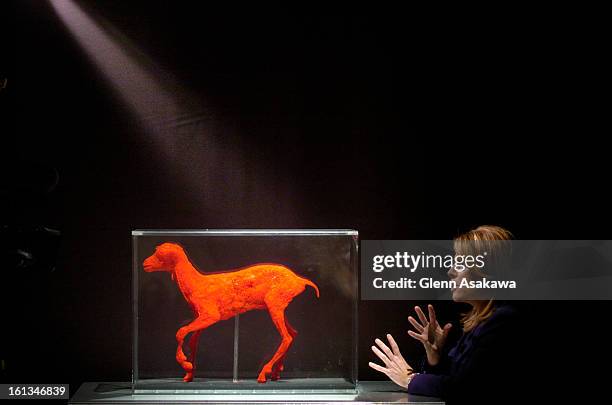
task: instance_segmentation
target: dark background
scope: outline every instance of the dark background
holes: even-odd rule
[[[5,44],[1,67],[9,85],[1,93],[2,172],[0,194],[3,232],[2,337],[3,380],[17,382],[70,382],[74,391],[82,381],[128,381],[131,373],[130,230],[140,228],[358,228],[361,239],[447,239],[480,224],[501,224],[521,239],[610,239],[609,150],[603,140],[610,132],[604,115],[603,63],[599,26],[574,15],[583,25],[572,24],[552,10],[495,14],[485,18],[385,12],[359,16],[250,13],[215,14],[203,6],[145,1],[84,1],[79,4],[124,36],[206,105],[194,123],[180,128],[172,151],[162,150],[140,127],[45,1],[23,1],[1,6]],[[591,370],[610,359],[605,330],[610,302],[526,302],[525,352],[530,354],[518,383],[531,381],[546,394],[552,389],[568,394],[598,390],[597,374]],[[381,377],[367,367],[372,339],[389,331],[397,337],[409,362],[419,360],[422,349],[404,333],[413,302],[360,302],[360,380]],[[17,267],[12,253],[17,246],[30,246],[37,254],[37,265]],[[438,308],[442,319],[456,320],[462,307],[445,303]],[[59,239],[43,230],[42,226],[61,232]]]

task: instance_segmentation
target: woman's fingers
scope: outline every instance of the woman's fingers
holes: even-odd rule
[[[426,317],[425,315],[419,306],[417,306],[416,305],[415,310],[420,320],[423,327],[427,326],[428,322]]]
[[[452,325],[451,323],[447,323],[444,327],[443,330],[443,336],[445,337],[447,336],[449,332],[452,327]]]
[[[375,346],[372,346],[372,351],[384,362],[387,367],[390,367],[391,363],[391,362],[387,356]]]
[[[405,388],[405,375],[406,371],[397,369],[394,365],[393,369],[388,369],[381,366],[373,362],[369,362],[368,365],[372,368],[386,375],[394,382],[399,385]]]
[[[433,305],[429,304],[428,307],[429,322],[430,322],[435,328],[437,323],[435,311]]]
[[[371,362],[368,362],[369,366],[374,369],[385,374],[388,374],[388,370],[385,368],[375,363]]]
[[[392,335],[388,334],[387,333],[387,338],[391,347],[392,350],[395,355],[401,356],[401,353],[397,344]]]
[[[397,344],[392,335],[387,334],[387,338],[390,344],[393,351],[393,356],[391,359],[396,366],[397,371],[401,373],[407,370],[412,371],[412,366],[411,368],[403,357]]]
[[[417,331],[417,332],[422,333],[424,329],[424,327],[420,324],[411,316],[409,316],[408,319],[409,321]]]
[[[389,347],[385,345],[383,341],[377,338],[376,340],[375,338],[375,342],[386,355],[389,359],[390,358],[393,356],[393,352],[389,349]]]
[[[426,343],[427,341],[427,337],[421,336],[423,335],[418,334],[413,331],[409,330],[408,333],[409,335],[415,339],[421,341],[419,342]]]

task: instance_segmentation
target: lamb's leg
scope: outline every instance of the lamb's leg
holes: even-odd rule
[[[286,356],[285,352],[279,359],[272,367],[272,372],[270,376],[270,379],[275,381],[280,379],[280,372],[282,372],[284,368],[283,362]],[[296,337],[298,333],[291,325],[285,316],[285,325],[288,331],[292,338]]]
[[[178,343],[176,355],[176,360],[186,372],[184,379],[187,382],[191,381],[193,377],[193,366],[192,362],[188,361],[183,351],[183,344],[185,338],[189,333],[199,331],[206,328],[219,321],[220,317],[219,315],[201,314],[198,318],[189,324],[180,328],[176,334],[177,343]]]
[[[196,360],[199,338],[203,330],[201,328],[200,330],[193,332],[189,339],[189,343],[190,351],[187,361],[191,363],[193,368],[192,371],[188,371],[184,377],[184,381],[189,382],[193,380],[193,371],[196,367],[195,360]]]
[[[278,299],[266,300],[266,304],[268,305],[268,310],[273,321],[282,338],[281,344],[270,361],[264,365],[258,377],[258,383],[265,383],[268,375],[272,373],[272,367],[280,358],[284,356],[291,344],[293,339],[286,326],[285,321],[285,316],[284,311],[287,305],[288,304],[282,301],[281,297],[275,297]]]

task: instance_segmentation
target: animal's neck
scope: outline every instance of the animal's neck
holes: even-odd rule
[[[196,279],[202,275],[195,268],[187,259],[176,264],[173,273],[180,290],[184,293],[193,289],[193,287],[196,283]]]

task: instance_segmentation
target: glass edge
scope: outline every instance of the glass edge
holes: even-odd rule
[[[137,229],[131,231],[132,236],[175,236],[179,235],[186,236],[197,236],[201,235],[214,236],[286,236],[292,235],[299,236],[357,236],[359,231],[350,229],[190,229],[159,229],[153,230]]]
[[[354,338],[353,345],[353,376],[355,389],[357,389],[359,381],[358,371],[359,373],[359,282],[360,268],[359,245],[359,240],[358,235],[355,235],[351,243],[355,251],[352,265],[354,273],[353,282],[354,295],[353,304],[353,334]]]
[[[132,393],[134,393],[139,376],[138,375],[138,269],[139,265],[138,260],[138,248],[137,244],[138,238],[134,236],[132,238],[132,371],[131,375],[132,379]]]

